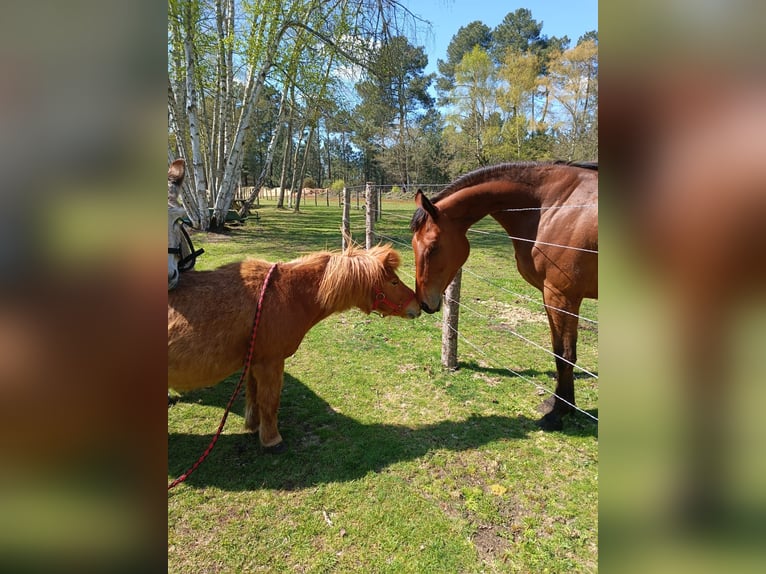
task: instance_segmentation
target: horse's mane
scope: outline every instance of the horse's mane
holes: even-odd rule
[[[390,244],[374,246],[368,250],[351,245],[343,252],[330,252],[326,251],[308,255],[298,260],[303,263],[314,263],[326,260],[325,269],[318,291],[317,300],[324,309],[341,310],[355,306],[367,295],[372,293],[375,287],[381,287],[388,274],[395,271],[399,266],[401,261],[400,256]]]
[[[457,178],[430,199],[432,203],[437,203],[441,200],[464,188],[488,181],[494,180],[507,179],[509,172],[513,173],[513,179],[521,181],[531,177],[530,171],[544,166],[561,165],[588,169],[598,171],[598,162],[571,162],[558,160],[550,162],[529,161],[525,162],[508,162],[480,168],[467,173]],[[415,232],[422,226],[426,219],[427,213],[418,207],[413,215],[410,225],[410,231]]]

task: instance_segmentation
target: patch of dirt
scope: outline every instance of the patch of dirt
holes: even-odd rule
[[[218,233],[210,231],[204,234],[207,242],[211,243],[215,243],[226,242],[231,241],[231,233]]]
[[[481,373],[473,373],[472,378],[484,381],[488,387],[492,388],[496,387],[502,383],[502,379],[499,377],[495,377],[491,376]]]
[[[505,529],[491,525],[482,525],[478,527],[476,534],[473,537],[472,541],[478,552],[480,559],[485,563],[490,563],[494,561],[501,561],[503,555],[510,545],[508,540],[500,536],[498,532]]]
[[[512,305],[492,300],[478,302],[489,311],[491,317],[501,323],[503,327],[514,329],[521,324],[530,323],[536,323],[547,324],[547,316],[543,311],[537,312],[532,311],[520,305]]]

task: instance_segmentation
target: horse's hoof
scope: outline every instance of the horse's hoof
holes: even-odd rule
[[[271,446],[266,447],[262,447],[264,452],[267,454],[281,454],[286,453],[287,447],[284,441]]]
[[[542,417],[537,423],[540,428],[545,431],[559,431],[563,429],[563,424],[562,417],[559,415],[551,412]]]

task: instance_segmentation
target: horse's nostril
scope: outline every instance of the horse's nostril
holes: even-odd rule
[[[425,302],[421,302],[420,306],[422,310],[426,312],[427,313],[432,314],[436,312],[436,310],[430,308]]]

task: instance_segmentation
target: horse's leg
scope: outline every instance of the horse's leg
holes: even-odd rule
[[[284,359],[251,365],[252,375],[257,383],[253,382],[257,415],[254,413],[250,416],[249,423],[258,423],[259,437],[261,444],[266,452],[276,454],[284,452],[286,447],[278,430],[277,421],[277,413],[279,408],[283,381]]]
[[[556,291],[546,287],[544,291],[544,300],[549,321],[557,374],[557,382],[552,410],[543,416],[539,422],[540,426],[545,430],[559,430],[563,428],[562,416],[572,411],[575,403],[573,366],[577,361],[576,351],[578,319],[577,314],[579,310],[581,300],[571,301]]]

